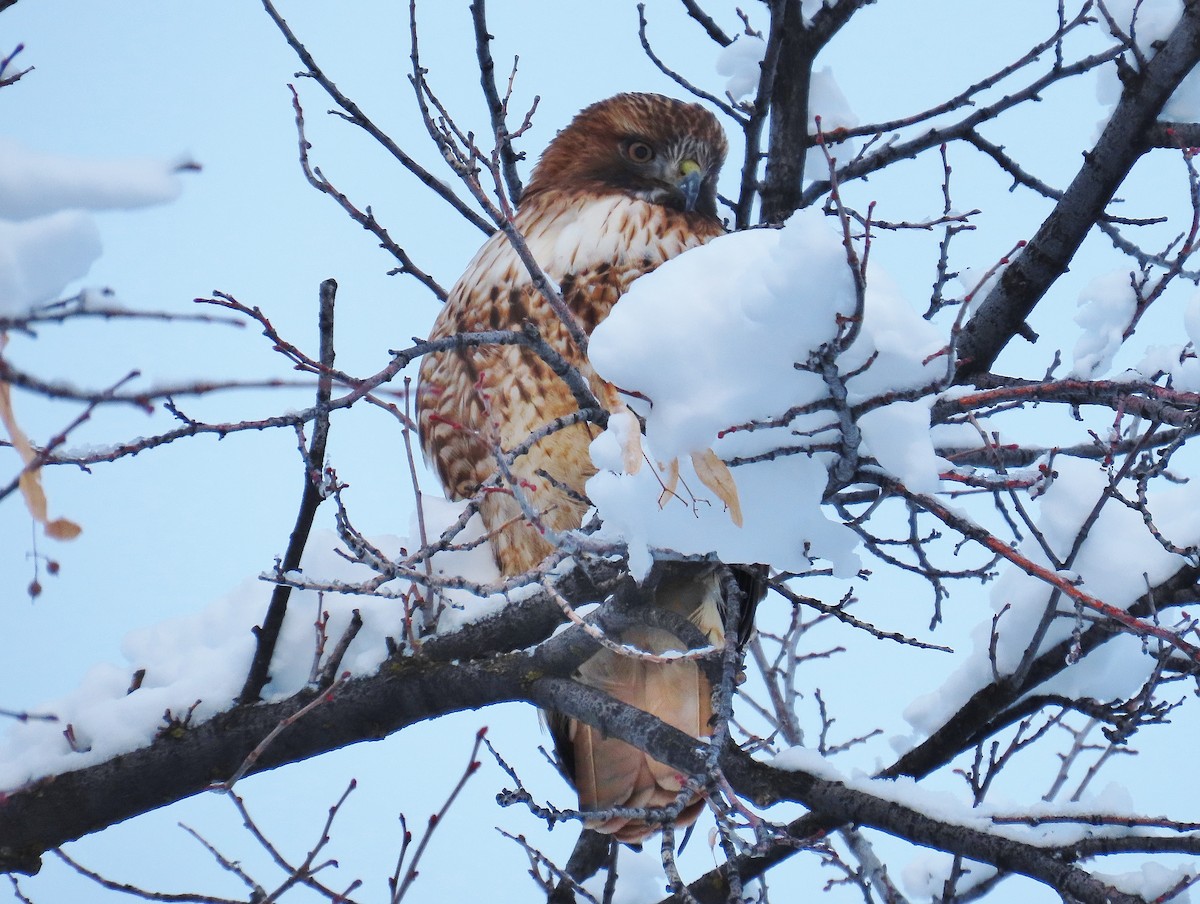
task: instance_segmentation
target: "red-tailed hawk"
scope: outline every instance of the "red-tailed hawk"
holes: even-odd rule
[[[701,106],[651,94],[622,94],[587,107],[548,145],[521,197],[515,223],[534,258],[554,282],[582,328],[590,333],[637,276],[725,231],[716,214],[716,179],[728,146],[718,120]],[[493,344],[428,354],[422,363],[418,396],[419,427],[424,450],[452,498],[468,498],[497,473],[497,452],[513,450],[543,425],[578,409],[568,386],[527,346]],[[588,446],[599,430],[591,424],[576,424],[544,437],[511,463],[511,483],[486,491],[479,506],[499,568],[508,576],[534,569],[552,549],[543,533],[578,528],[586,508],[585,483],[594,473]],[[483,245],[451,292],[433,328],[431,339],[478,331],[520,329],[526,320],[589,380],[601,400],[607,390],[540,292],[506,236],[498,232]],[[682,787],[676,771],[584,724],[550,714],[549,720],[563,764],[578,789],[581,810],[666,806]],[[579,668],[578,679],[698,737],[711,734],[711,685],[694,662],[656,663],[603,650]],[[656,589],[655,603],[687,616],[716,643],[723,637],[715,580],[667,577]],[[669,632],[642,627],[619,638],[653,653],[686,647]],[[643,822],[615,818],[588,824],[625,842],[639,842],[653,830]],[[680,818],[680,824],[692,823],[703,803],[696,800]],[[520,494],[537,516],[532,522],[514,494]]]

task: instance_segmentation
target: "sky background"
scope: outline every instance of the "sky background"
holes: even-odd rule
[[[193,299],[220,290],[265,310],[283,336],[314,350],[317,288],[323,278],[337,278],[337,365],[350,373],[372,373],[430,327],[438,302],[413,279],[385,274],[396,262],[302,178],[288,84],[300,64],[257,2],[189,4],[139,0],[22,0],[0,16],[0,54],[23,42],[19,64],[37,68],[0,94],[0,132],[37,150],[93,157],[153,156],[196,161],[178,200],[162,207],[97,214],[105,251],[82,285],[111,287],[128,307],[190,313]],[[0,506],[0,603],[6,628],[0,655],[0,709],[33,708],[80,685],[95,662],[123,662],[121,639],[132,629],[197,610],[233,591],[245,595],[286,546],[303,478],[292,432],[195,438],[83,473],[59,467],[44,476],[53,512],[83,524],[84,534],[69,546],[38,539],[37,548],[62,564],[35,602],[27,598],[34,530],[15,496]],[[465,763],[476,728],[488,723],[502,752],[523,758],[522,776],[562,802],[566,795],[529,747],[547,741],[528,706],[461,714],[244,782],[249,805],[300,854],[351,775],[361,782],[342,816],[350,829],[335,841],[344,876],[364,878],[379,901],[396,852],[399,811],[417,826],[439,805]],[[916,2],[876,4],[858,15],[817,66],[829,65],[859,120],[866,122],[920,110],[1012,59],[1054,26],[1053,3]],[[520,54],[515,106],[521,110],[540,94],[539,112],[523,144],[532,157],[580,107],[621,90],[679,92],[640,52],[632,4],[494,1],[489,9],[498,73]],[[18,367],[99,388],[138,368],[145,386],[208,377],[288,377],[286,365],[254,328],[82,322],[12,337],[6,353]],[[356,0],[337,4],[281,0],[280,10],[338,86],[430,169],[440,164],[417,117],[410,87],[408,27],[404,5]],[[420,266],[449,288],[482,239],[477,229],[441,209],[435,197],[356,129],[323,113],[331,105],[314,84],[300,82],[314,161],[337,187],[374,211]],[[573,826],[551,832],[515,809],[501,811],[491,801],[503,778],[488,760],[436,838],[415,900],[469,899],[485,880],[494,900],[531,900],[521,852],[478,822],[524,833],[562,863],[575,837]],[[237,891],[175,822],[229,841],[226,853],[261,864],[227,801],[203,795],[71,846],[81,859],[119,878],[162,890]],[[413,503],[397,423],[374,408],[356,408],[334,419],[328,457],[345,482],[356,525],[368,534],[408,533]],[[1050,184],[1064,185],[1103,118],[1091,77],[1056,88],[1050,102],[1013,115],[1000,135],[1010,152]],[[978,231],[958,240],[959,263],[985,269],[1035,226],[1047,205],[1018,191],[967,149],[952,150],[957,207],[982,207]],[[420,6],[422,54],[432,86],[466,129],[487,130],[465,0]],[[1012,370],[1073,343],[1075,299],[1089,280],[1119,263],[1093,239],[1033,324],[1053,344],[1014,349],[999,367]],[[675,4],[654,0],[647,5],[652,39],[663,56],[709,90],[722,92],[713,46]],[[940,162],[927,154],[876,178],[884,219],[916,219],[940,213]],[[927,303],[932,274],[927,237],[899,235],[872,250],[918,311]],[[232,421],[305,406],[311,392],[232,393],[181,402],[184,412],[201,419]],[[70,448],[107,444],[168,429],[168,415],[108,409],[73,434]],[[842,674],[830,694],[850,703],[873,697],[863,724],[894,723],[912,691]],[[43,875],[21,882],[38,903],[110,898],[49,861]],[[35,440],[59,430],[79,409],[15,395],[19,418]],[[1136,172],[1125,195],[1155,206],[1167,175],[1151,169]],[[925,601],[893,626],[915,634],[930,616]],[[711,7],[729,32],[738,28],[730,9]],[[731,161],[722,188],[733,195],[738,165]],[[1176,329],[1154,314],[1142,332]],[[951,612],[948,635],[970,623]],[[704,844],[691,851],[703,870]],[[333,526],[328,506],[317,526]]]

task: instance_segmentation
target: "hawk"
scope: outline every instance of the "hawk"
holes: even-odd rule
[[[621,94],[584,108],[544,151],[520,200],[514,221],[535,260],[556,284],[579,325],[589,334],[638,276],[724,232],[716,210],[716,180],[728,146],[718,119],[701,106],[653,94]],[[578,528],[586,510],[585,483],[595,473],[588,446],[600,429],[578,422],[528,443],[534,431],[579,409],[567,384],[528,346],[492,344],[429,353],[422,362],[417,400],[420,435],[424,451],[452,499],[469,498],[485,487],[479,506],[496,562],[506,576],[535,569],[552,549],[545,534]],[[598,399],[613,397],[532,280],[509,240],[499,231],[484,244],[451,291],[429,339],[490,330],[519,330],[527,322],[589,381]],[[682,788],[677,772],[627,744],[564,716],[547,714],[561,762],[578,791],[582,811],[667,806]],[[711,735],[712,685],[693,661],[655,662],[602,650],[581,666],[576,678],[697,737]],[[719,591],[711,568],[668,571],[654,591],[654,604],[686,616],[715,643],[723,639]],[[686,648],[672,633],[647,627],[628,630],[619,639],[653,653]],[[618,817],[591,820],[588,827],[637,844],[654,830],[644,822]],[[528,444],[497,484],[498,456]],[[683,826],[694,821],[704,801],[693,801],[677,821]]]

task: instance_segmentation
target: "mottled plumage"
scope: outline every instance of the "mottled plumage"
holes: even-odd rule
[[[520,201],[515,223],[540,266],[559,285],[564,300],[588,334],[635,279],[672,257],[723,232],[715,210],[715,181],[727,147],[718,121],[702,107],[651,94],[623,94],[587,107],[547,146]],[[490,345],[429,354],[422,363],[418,396],[419,425],[424,449],[452,498],[468,498],[497,472],[495,449],[512,450],[545,424],[578,408],[569,388],[532,350],[517,345]],[[584,484],[594,472],[587,448],[598,429],[581,423],[545,436],[511,464],[513,480],[538,515],[541,527],[526,518],[511,491],[486,491],[480,506],[496,560],[504,574],[518,574],[537,566],[551,549],[541,528],[558,531],[579,527],[585,509]],[[430,339],[486,330],[519,329],[526,320],[589,380],[598,397],[605,398],[605,388],[538,290],[508,240],[499,231],[486,242],[453,288]],[[604,738],[588,726],[550,716],[560,753],[579,790],[582,809],[670,804],[681,785],[674,771],[620,741]],[[602,651],[579,668],[579,679],[697,736],[709,733],[711,686],[693,663],[655,664]],[[655,602],[689,617],[715,640],[722,636],[713,581],[709,578],[662,584]],[[655,653],[683,646],[667,632],[642,628],[623,638]],[[622,840],[638,841],[650,832],[644,824],[618,819],[593,826]],[[694,819],[697,803],[682,821]]]

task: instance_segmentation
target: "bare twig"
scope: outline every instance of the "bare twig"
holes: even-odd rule
[[[305,479],[297,518],[280,569],[286,573],[298,569],[318,507],[325,497],[324,462],[329,426],[329,406],[333,382],[329,375],[335,356],[333,340],[334,308],[337,286],[335,280],[329,279],[321,283],[319,299],[320,362],[324,372],[318,379],[316,406],[316,421],[310,446],[305,457]],[[261,626],[255,629],[256,651],[238,702],[244,705],[258,701],[269,678],[270,664],[287,609],[290,587],[278,583],[273,591],[266,615]]]

